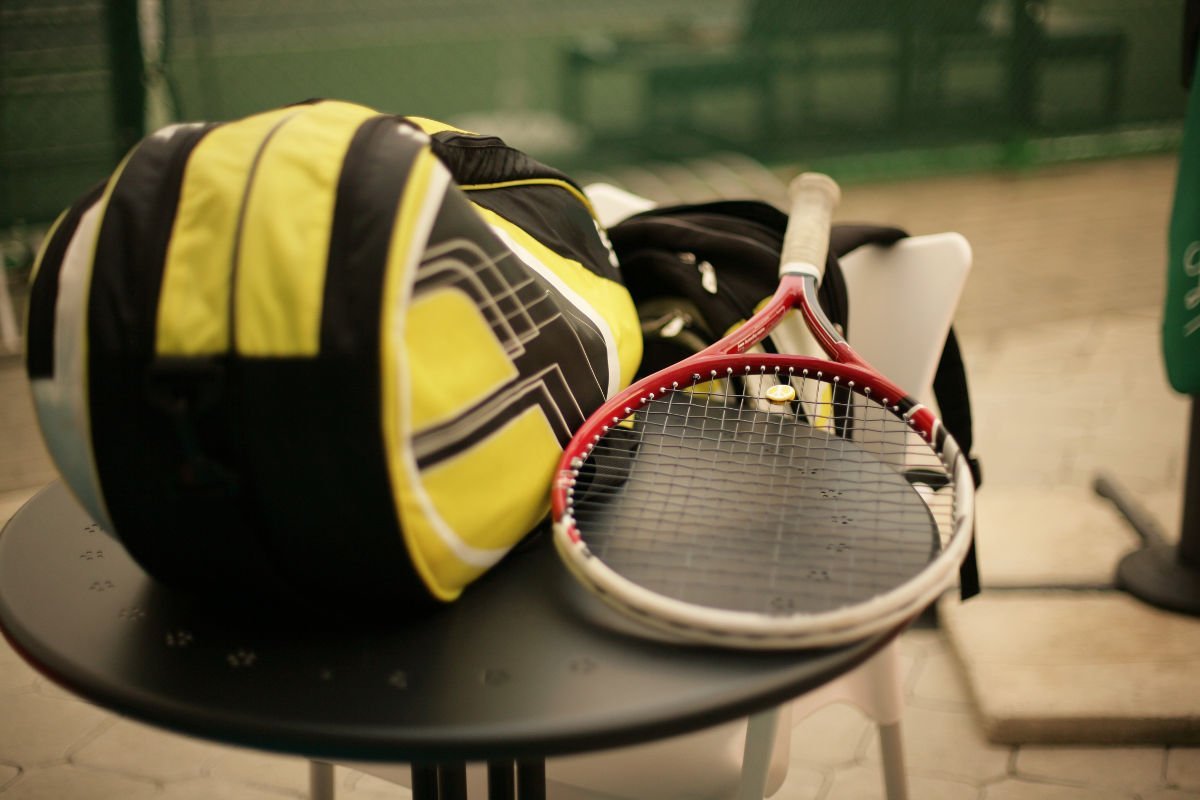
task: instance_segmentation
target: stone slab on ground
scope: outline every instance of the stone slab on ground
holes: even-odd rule
[[[985,733],[989,741],[1008,744],[1200,744],[1200,619],[1161,611],[1116,591],[1012,591],[988,592],[963,604],[953,597],[942,601],[938,611],[950,645],[961,663]]]

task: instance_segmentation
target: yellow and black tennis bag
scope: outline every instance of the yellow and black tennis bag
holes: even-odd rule
[[[78,500],[159,581],[218,600],[407,613],[454,599],[545,517],[553,467],[572,432],[609,395],[629,382],[640,359],[641,341],[636,312],[586,197],[569,179],[494,138],[343,102],[316,100],[221,124],[177,124],[146,137],[109,179],[62,214],[48,235],[33,275],[26,356],[35,404],[48,449]]]

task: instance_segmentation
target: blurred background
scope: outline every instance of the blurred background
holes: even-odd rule
[[[1178,0],[613,0],[341,0],[2,0],[0,11],[0,237],[8,271],[20,271],[30,257],[30,241],[72,199],[107,174],[138,137],[172,120],[225,120],[311,97],[345,98],[399,114],[431,117],[497,136],[572,174],[661,159],[703,158],[715,152],[741,152],[769,166],[802,163],[835,171],[842,181],[1033,166],[1067,160],[1170,151],[1178,146],[1184,95],[1179,78],[1183,10]]]

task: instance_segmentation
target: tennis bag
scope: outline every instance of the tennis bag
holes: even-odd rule
[[[648,376],[701,350],[747,320],[777,289],[780,254],[787,216],[772,205],[755,201],[719,201],[655,209],[637,214],[611,227],[607,233],[621,263],[625,284],[636,302],[642,327],[644,356],[636,377]],[[838,259],[866,244],[889,245],[908,235],[901,229],[887,226],[834,224],[831,234],[830,251],[817,299],[827,317],[851,342],[849,297]],[[965,453],[972,454],[973,436],[971,410],[964,366],[954,330],[950,330],[932,385],[943,422]],[[973,544],[959,576],[963,599],[980,591]],[[979,462],[973,455],[968,459],[977,488],[983,482]],[[770,337],[763,344],[770,352],[778,352]]]
[[[40,426],[60,473],[84,507],[161,583],[243,608],[292,606],[394,615],[419,612],[449,601],[496,563],[546,515],[552,472],[569,436],[606,397],[631,381],[642,349],[636,311],[585,196],[571,180],[492,137],[471,134],[430,120],[392,116],[346,102],[312,101],[226,123],[173,125],[148,137],[130,152],[110,179],[66,210],[49,233],[35,268],[29,314],[27,365]]]

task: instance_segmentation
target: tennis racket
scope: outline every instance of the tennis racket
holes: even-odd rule
[[[915,616],[952,584],[970,545],[974,487],[965,456],[934,414],[879,374],[854,352],[821,311],[816,294],[826,263],[832,212],[841,192],[830,177],[806,172],[789,186],[792,205],[783,245],[778,290],[749,321],[700,353],[633,384],[595,412],[566,447],[551,491],[555,547],[574,577],[615,609],[676,640],[742,648],[832,647],[887,630]],[[795,327],[797,317],[828,358],[766,353],[758,345],[774,331]]]

